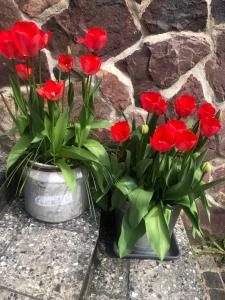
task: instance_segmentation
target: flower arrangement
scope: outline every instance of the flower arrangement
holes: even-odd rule
[[[196,100],[193,96],[184,96],[176,99],[174,105],[177,117],[173,119],[168,118],[168,104],[159,93],[154,92],[141,93],[141,102],[143,109],[148,112],[146,123],[137,127],[134,119],[131,126],[126,119],[118,122],[111,127],[111,135],[116,144],[112,149],[111,158],[111,172],[112,178],[110,188],[106,188],[105,193],[111,192],[111,199],[109,204],[102,195],[97,199],[97,203],[103,207],[110,209],[123,209],[123,218],[118,243],[120,258],[129,255],[137,242],[146,232],[149,243],[161,260],[165,258],[170,247],[172,230],[170,226],[171,217],[174,209],[181,208],[193,223],[193,235],[197,234],[202,237],[198,209],[195,201],[199,198],[210,220],[210,210],[205,191],[224,180],[224,178],[206,183],[203,178],[210,169],[210,164],[205,161],[207,150],[202,150],[208,138],[218,133],[222,127],[219,118],[220,113],[209,103],[203,103],[197,111],[197,120],[191,117],[197,109]],[[161,125],[157,125],[160,120]]]
[[[22,176],[27,166],[35,162],[52,165],[60,169],[69,188],[74,189],[76,184],[76,180],[72,171],[73,167],[80,164],[88,166],[95,175],[97,171],[104,173],[105,162],[101,159],[107,154],[101,143],[89,137],[92,129],[110,127],[109,121],[95,120],[94,100],[100,84],[95,75],[101,67],[101,58],[95,54],[107,44],[107,33],[101,28],[89,28],[84,39],[80,39],[76,42],[87,46],[91,53],[80,57],[82,84],[83,106],[77,122],[73,120],[71,115],[75,99],[73,84],[71,80],[71,76],[74,66],[74,59],[70,50],[66,53],[59,54],[57,67],[59,71],[58,81],[48,80],[42,83],[42,67],[40,59],[41,50],[47,46],[51,38],[51,32],[43,32],[34,22],[23,21],[15,23],[11,29],[0,32],[0,54],[11,61],[15,72],[10,77],[10,81],[15,108],[15,113],[12,112],[3,94],[1,93],[2,99],[15,125],[9,134],[19,133],[19,139],[12,148],[7,159],[7,168],[9,172],[9,181],[22,166]],[[35,71],[35,63],[39,60],[38,67]],[[23,93],[23,84],[25,88]]]

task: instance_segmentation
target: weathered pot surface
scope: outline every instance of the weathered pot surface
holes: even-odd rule
[[[32,216],[37,219],[45,222],[56,223],[67,221],[82,214],[87,207],[88,202],[86,189],[82,172],[80,168],[76,168],[73,170],[76,177],[76,187],[74,191],[71,191],[66,184],[62,174],[59,169],[53,166],[37,163],[32,163],[32,166],[28,168],[27,176],[23,191],[26,211]]]

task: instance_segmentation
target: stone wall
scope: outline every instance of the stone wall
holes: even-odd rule
[[[108,46],[100,53],[104,61],[102,70],[99,74],[103,81],[96,105],[98,116],[116,120],[119,116],[119,111],[123,110],[128,116],[134,114],[139,122],[146,113],[140,108],[139,95],[141,91],[154,90],[159,91],[164,97],[172,102],[178,96],[188,93],[194,95],[198,100],[198,105],[204,101],[212,102],[221,111],[225,111],[225,0],[219,0],[69,0],[0,0],[1,9],[0,16],[0,30],[10,27],[16,20],[33,20],[40,25],[43,29],[52,31],[53,35],[48,49],[44,51],[43,57],[46,61],[46,76],[52,76],[52,69],[56,64],[57,55],[65,51],[67,46],[70,45],[75,56],[77,56],[85,51],[83,46],[74,44],[74,40],[84,34],[85,30],[91,26],[97,26],[105,28],[110,36]],[[225,135],[225,126],[216,142],[209,143],[210,157],[213,161],[214,170],[212,176],[225,175]],[[1,56],[0,61],[0,88],[7,91],[7,71],[10,67]],[[8,122],[0,104],[1,109],[0,120],[0,130],[8,126]],[[81,98],[76,102],[76,110],[75,114],[79,111]],[[221,185],[220,195],[225,196],[225,186]],[[75,75],[76,87],[80,91],[80,83]],[[77,62],[74,72],[79,68]],[[225,115],[222,120],[225,125]]]

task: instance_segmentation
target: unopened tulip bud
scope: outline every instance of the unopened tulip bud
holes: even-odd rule
[[[141,133],[143,134],[147,134],[149,132],[149,128],[147,124],[145,124],[141,126]]]
[[[205,162],[204,164],[203,162],[202,168],[201,168],[204,174],[205,173],[210,173],[212,169],[212,167],[211,163],[207,162]]]
[[[198,152],[196,152],[192,154],[193,158],[198,158],[200,155],[200,153]]]
[[[72,52],[70,47],[68,45],[67,50],[67,55],[72,55]]]

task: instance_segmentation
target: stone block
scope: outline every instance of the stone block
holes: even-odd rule
[[[211,300],[224,300],[225,298],[225,292],[224,290],[210,289],[209,292]]]
[[[212,15],[216,24],[218,24],[225,23],[225,2],[222,0],[212,0],[211,5],[211,7]]]
[[[214,272],[207,271],[209,272],[205,272],[204,271],[203,276],[206,282],[207,287],[214,288],[223,288],[223,286],[222,282],[218,273]]]
[[[60,2],[62,0],[16,0],[16,2],[23,13],[27,14],[30,17],[38,17],[45,9],[49,8],[54,5]]]

